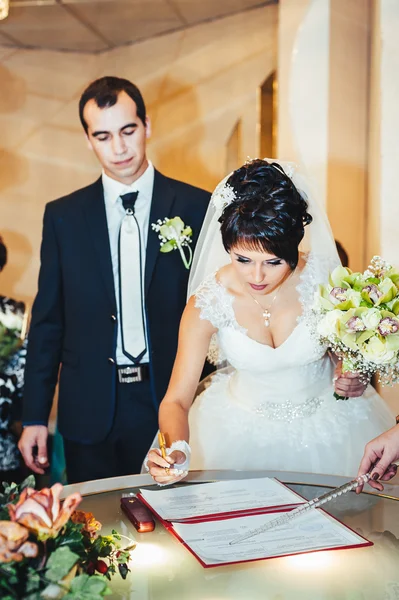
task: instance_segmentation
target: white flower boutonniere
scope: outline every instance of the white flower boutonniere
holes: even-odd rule
[[[177,216],[171,219],[165,218],[152,224],[152,229],[157,232],[160,240],[160,251],[163,253],[167,253],[173,250],[178,250],[182,259],[184,265],[186,269],[190,268],[192,260],[192,251],[189,245],[192,243],[192,230],[190,226],[186,226],[180,217]],[[188,256],[186,256],[185,248],[187,248]]]

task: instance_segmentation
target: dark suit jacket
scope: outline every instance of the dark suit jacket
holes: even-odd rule
[[[62,435],[71,440],[95,444],[105,438],[111,427],[115,405],[116,301],[102,182],[101,178],[93,184],[47,204],[44,218],[38,293],[33,306],[25,378],[23,421],[27,424],[47,424],[60,367],[58,426]],[[192,227],[194,249],[210,197],[208,192],[166,177],[156,171],[155,176],[146,257],[145,280],[146,309],[150,347],[150,363],[152,400],[157,408],[167,388],[176,352],[179,322],[185,306],[188,273],[177,251],[161,254],[158,234],[151,229],[151,224],[165,217],[180,216],[184,222]]]

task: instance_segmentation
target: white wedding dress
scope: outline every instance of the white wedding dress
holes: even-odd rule
[[[246,330],[237,323],[234,311],[234,297],[211,275],[200,285],[195,294],[201,318],[210,321],[218,330],[211,345],[214,359],[215,352],[219,353],[218,360],[227,359],[229,369],[219,371],[205,381],[205,389],[195,400],[189,412],[191,459],[190,469],[227,469],[296,471],[343,475],[349,477],[356,475],[365,444],[379,434],[395,424],[394,417],[376,391],[370,385],[362,397],[337,402],[333,395],[333,365],[326,351],[312,336],[310,309],[317,284],[328,280],[329,265],[310,254],[301,276],[298,292],[303,310],[296,327],[281,346],[274,348],[260,343],[248,337]]]

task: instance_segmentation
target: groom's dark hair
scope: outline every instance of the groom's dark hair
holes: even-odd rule
[[[252,250],[270,253],[286,261],[292,270],[297,266],[299,253],[298,248],[304,234],[304,226],[312,222],[312,217],[307,211],[308,205],[305,199],[299,192],[290,178],[279,164],[257,159],[247,163],[233,173],[227,181],[227,185],[231,186],[235,193],[235,199],[226,206],[220,218],[223,244],[227,252],[238,246],[242,246]]]
[[[81,96],[79,103],[79,115],[81,123],[86,133],[88,132],[88,126],[84,118],[83,114],[85,106],[90,100],[94,100],[99,108],[106,108],[114,106],[117,102],[118,96],[121,92],[125,92],[135,103],[137,108],[137,115],[145,126],[146,116],[146,109],[143,97],[139,89],[129,80],[112,76],[105,76],[92,82],[84,91]]]

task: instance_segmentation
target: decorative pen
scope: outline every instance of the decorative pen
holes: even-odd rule
[[[161,432],[159,432],[158,435],[158,440],[161,453],[163,459],[166,459],[166,443],[164,434]]]
[[[233,545],[270,530],[276,527],[285,525],[293,519],[305,513],[314,508],[317,508],[335,498],[355,489],[359,486],[369,481],[370,477],[370,473],[367,473],[356,478],[348,482],[341,486],[334,489],[319,497],[315,498],[280,516],[257,528],[251,530],[235,538],[229,542],[229,545]]]

